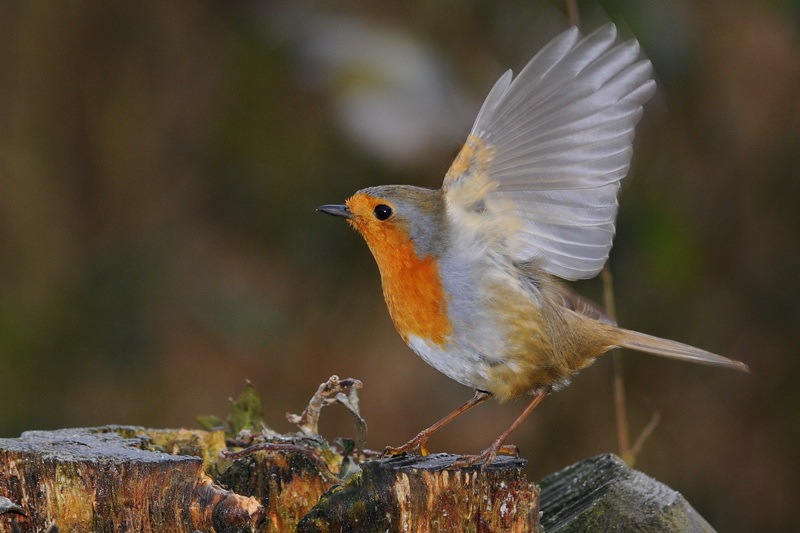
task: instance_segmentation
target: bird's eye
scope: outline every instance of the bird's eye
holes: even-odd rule
[[[377,219],[381,221],[385,221],[391,216],[393,212],[391,208],[387,205],[383,204],[378,204],[374,209],[374,214]]]

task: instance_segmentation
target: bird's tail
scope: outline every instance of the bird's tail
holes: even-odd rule
[[[744,363],[737,361],[685,344],[625,329],[615,328],[617,334],[616,345],[620,347],[685,361],[708,365],[728,368],[745,372],[749,372],[748,366]]]

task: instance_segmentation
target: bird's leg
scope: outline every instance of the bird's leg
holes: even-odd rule
[[[527,407],[505,432],[504,432],[488,447],[484,451],[477,455],[471,456],[465,456],[454,462],[450,468],[461,468],[480,463],[482,468],[491,464],[498,454],[505,454],[511,450],[515,450],[517,447],[504,445],[504,443],[510,435],[549,393],[549,389],[543,389],[536,392]]]
[[[384,457],[388,455],[398,455],[414,449],[419,449],[421,455],[426,457],[429,453],[427,446],[427,442],[430,436],[459,416],[474,407],[482,403],[491,397],[491,393],[480,390],[476,390],[475,395],[468,401],[453,411],[431,426],[423,430],[405,444],[397,448],[389,446],[386,447],[383,453]]]

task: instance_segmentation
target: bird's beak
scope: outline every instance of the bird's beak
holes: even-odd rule
[[[345,205],[338,205],[333,204],[329,205],[324,205],[317,208],[316,210],[330,215],[344,218],[349,219],[353,217],[352,213],[349,208]]]

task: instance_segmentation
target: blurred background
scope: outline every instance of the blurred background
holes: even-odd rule
[[[393,182],[438,187],[488,90],[506,67],[518,71],[542,45],[569,25],[561,0],[404,2],[218,1],[160,3],[5,1],[0,6],[0,437],[16,436],[24,430],[109,424],[196,427],[196,415],[227,413],[227,402],[250,379],[264,398],[267,421],[278,431],[293,431],[283,413],[301,411],[318,385],[332,374],[362,379],[361,404],[373,450],[400,444],[472,395],[412,355],[392,327],[382,298],[377,269],[363,241],[342,222],[313,212],[317,205],[340,202],[358,188]],[[657,411],[662,420],[638,457],[637,467],[681,492],[720,531],[788,531],[800,528],[794,500],[800,489],[800,49],[800,3],[793,1],[620,1],[578,2],[585,31],[613,19],[627,38],[636,35],[654,66],[661,93],[647,105],[635,142],[634,166],[622,192],[617,236],[611,258],[621,325],[693,344],[749,363],[751,376],[635,354],[624,354],[632,439]],[[531,481],[591,455],[617,450],[609,357],[574,378],[572,386],[546,400],[512,438],[527,459]],[[460,419],[431,441],[433,451],[474,452],[481,450],[518,415],[524,404],[490,404]],[[321,431],[330,438],[355,434],[344,408],[324,412]],[[576,285],[585,296],[599,300],[602,286],[595,280]]]

